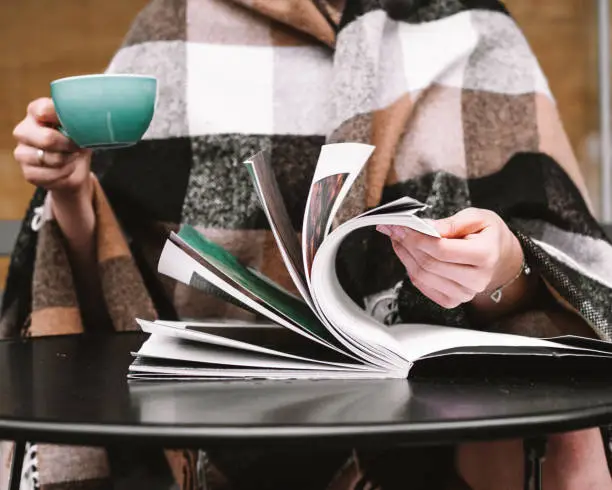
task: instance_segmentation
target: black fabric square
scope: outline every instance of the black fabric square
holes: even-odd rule
[[[196,136],[191,139],[193,166],[190,174],[182,208],[181,222],[195,226],[229,229],[257,229],[266,223],[250,177],[243,161],[262,150],[269,150],[271,145],[270,136],[264,135],[226,134]]]
[[[255,153],[264,150],[269,151],[272,165],[284,200],[295,229],[300,231],[307,197],[321,145],[325,142],[323,137],[296,136],[292,135],[282,136],[227,134],[194,137],[192,149],[194,164],[190,177],[182,213],[182,221],[191,225],[229,229],[269,229],[269,225],[261,207],[250,177],[243,162]]]
[[[596,220],[589,212],[586,204],[575,184],[554,159],[543,153],[518,153],[509,161],[501,171],[490,176],[469,180],[469,189],[473,207],[492,209],[506,219],[537,219],[546,221],[564,230],[582,234],[593,238],[606,239],[605,234]]]
[[[190,137],[162,140],[144,140],[132,147],[122,149],[98,151],[94,156],[93,165],[99,176],[111,203],[119,215],[127,219],[132,218],[142,221],[147,220],[179,223],[192,161]]]

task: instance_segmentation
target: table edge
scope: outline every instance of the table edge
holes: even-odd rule
[[[431,444],[452,444],[472,440],[487,440],[542,435],[600,426],[612,423],[612,411],[608,404],[558,413],[529,415],[505,418],[501,417],[486,420],[475,419],[441,423],[397,424],[326,425],[246,426],[227,426],[223,427],[196,425],[141,424],[137,425],[41,422],[7,419],[0,420],[0,440],[34,440],[38,442],[57,443],[99,444],[125,442],[128,437],[133,444],[155,443],[175,445],[242,445],[266,443],[306,443],[324,440],[339,441],[399,443],[420,445]]]

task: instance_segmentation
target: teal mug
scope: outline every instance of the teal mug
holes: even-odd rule
[[[142,138],[150,125],[155,109],[158,88],[157,79],[151,76],[120,74],[101,74],[69,77],[56,80],[51,83],[51,95],[61,125],[58,129],[82,148],[118,148],[134,145]]]

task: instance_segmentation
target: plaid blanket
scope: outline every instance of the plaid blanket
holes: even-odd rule
[[[430,204],[429,218],[441,218],[469,206],[494,209],[518,235],[531,267],[540,274],[554,298],[537,309],[504,318],[490,328],[533,335],[579,332],[610,340],[612,314],[608,306],[612,281],[612,248],[590,210],[586,190],[546,80],[523,35],[503,5],[495,0],[426,0],[403,9],[375,0],[327,1],[293,0],[153,0],[138,16],[107,71],[157,75],[160,87],[157,113],[143,141],[134,147],[94,154],[95,194],[99,271],[110,319],[116,330],[134,329],[134,317],[195,318],[216,316],[245,318],[248,314],[234,306],[156,275],[156,261],[167,233],[186,222],[283,286],[293,288],[241,161],[257,151],[267,148],[296,230],[300,230],[305,202],[320,146],[326,142],[355,141],[376,144],[376,152],[340,210],[339,221],[374,205],[408,195]],[[70,268],[60,231],[49,212],[44,190],[37,190],[26,216],[11,263],[0,325],[2,336],[60,334],[83,331]],[[178,483],[185,489],[207,484],[217,488],[297,487],[281,478],[301,474],[304,487],[356,488],[393,486],[387,475],[405,473],[408,457],[336,453],[319,455],[254,453],[210,454],[169,450],[166,455]],[[474,327],[467,309],[442,310],[412,287],[385,237],[363,229],[347,240],[340,253],[341,282],[355,300],[391,327],[395,321],[424,321]],[[112,473],[107,450],[32,445],[29,466],[42,489],[97,488],[107,484]]]

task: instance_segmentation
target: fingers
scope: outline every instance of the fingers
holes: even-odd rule
[[[522,252],[514,254],[513,249],[520,249],[520,244],[514,247],[508,246],[508,237],[514,237],[501,218],[492,211],[477,209],[466,209],[447,219],[435,221],[434,224],[442,238],[431,237],[406,227],[394,226],[378,226],[378,231],[391,237],[395,252],[403,263],[411,280],[420,291],[440,305],[449,308],[470,301],[478,294],[483,292],[493,284],[502,284],[516,272],[506,273],[507,264],[516,262],[513,257],[522,256]]]
[[[33,117],[38,123],[44,124],[59,125],[60,123],[52,99],[48,98],[40,98],[33,101],[28,105],[27,114]]]
[[[53,187],[54,185],[73,174],[75,170],[75,163],[74,161],[60,168],[49,168],[29,165],[23,166],[23,173],[26,180],[34,185],[49,188]]]
[[[443,262],[438,260],[424,252],[418,249],[408,249],[408,251],[419,267],[425,273],[429,273],[433,275],[445,278],[464,287],[464,289],[473,295],[483,292],[489,284],[489,278],[483,269],[475,266]]]
[[[496,248],[489,245],[494,239],[494,230],[486,228],[476,235],[477,239],[462,239],[434,238],[411,229],[403,227],[391,226],[392,238],[401,242],[408,250],[417,249],[439,261],[471,266],[488,267],[493,267],[497,262]]]
[[[39,154],[39,149],[22,144],[18,144],[14,151],[14,157],[20,163],[25,179],[32,184],[36,186],[40,186],[48,188],[67,178],[74,172],[76,163],[76,154],[70,154],[51,152],[44,152],[42,163]]]
[[[409,251],[397,241],[393,241],[392,243],[395,252],[406,268],[407,273],[411,281],[421,292],[444,308],[453,308],[470,301],[474,298],[477,292],[466,285],[449,278],[449,275],[445,269],[449,266],[452,268],[458,267],[453,264],[444,264],[440,263],[436,264],[440,275],[429,270],[423,267],[418,258],[413,255],[413,251]]]
[[[454,215],[444,219],[434,221],[433,225],[441,236],[445,238],[463,238],[468,235],[478,233],[495,222],[498,218],[496,214],[489,210],[472,208],[468,208],[458,212]]]
[[[23,121],[18,124],[13,133],[19,143],[51,152],[58,152],[71,153],[79,150],[76,145],[57,130],[47,126],[41,125],[33,116],[29,115]]]
[[[39,167],[43,167],[56,168],[64,165],[70,160],[70,154],[47,151],[43,152],[42,161],[40,160],[39,149],[23,144],[18,144],[14,151],[14,158],[22,165],[29,165]]]
[[[30,103],[28,107],[26,117],[14,128],[13,135],[19,143],[28,146],[45,150],[46,152],[67,153],[78,151],[78,147],[69,139],[53,127],[58,125],[59,121],[52,100],[48,98],[40,98]]]

